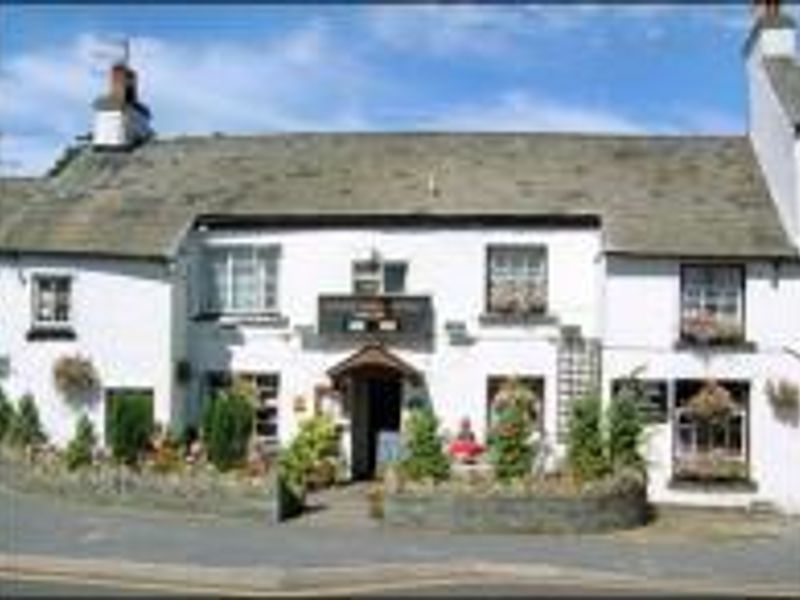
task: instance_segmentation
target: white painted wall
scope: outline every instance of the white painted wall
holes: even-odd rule
[[[0,385],[15,400],[27,392],[34,395],[46,431],[55,443],[62,444],[71,439],[79,412],[68,405],[53,386],[53,364],[61,355],[79,353],[92,359],[104,387],[128,386],[154,388],[154,418],[164,424],[170,420],[172,405],[173,346],[171,340],[171,286],[165,264],[84,258],[24,256],[20,259],[3,255],[0,259],[0,356],[10,356],[10,374]],[[32,293],[32,276],[36,273],[64,273],[72,276],[72,301],[73,321],[77,339],[73,341],[26,341],[26,335],[31,325]],[[98,401],[87,410],[101,439],[104,433],[104,402]]]
[[[650,464],[650,493],[653,500],[689,504],[744,505],[753,500],[767,500],[794,512],[800,512],[800,472],[791,467],[800,460],[800,428],[775,420],[764,390],[768,379],[800,380],[800,361],[787,352],[785,348],[800,348],[800,266],[794,263],[753,262],[747,265],[746,298],[746,339],[756,344],[756,352],[713,352],[705,355],[675,349],[674,344],[678,337],[680,291],[679,262],[671,260],[651,260],[609,257],[607,269],[604,312],[604,389],[609,393],[612,379],[627,375],[640,366],[647,367],[641,377],[657,379],[702,378],[707,377],[745,379],[751,381],[750,420],[751,475],[758,485],[757,492],[745,494],[702,494],[694,492],[679,492],[669,488],[671,473],[672,426],[658,425],[650,429],[648,448]]]
[[[546,376],[545,414],[549,430],[555,431],[556,351],[557,326],[545,325],[522,327],[481,326],[479,317],[484,310],[486,248],[491,243],[545,244],[549,254],[549,310],[565,324],[579,325],[587,336],[598,335],[599,234],[598,230],[458,230],[362,230],[270,231],[248,234],[206,234],[203,243],[231,242],[281,245],[279,299],[281,313],[290,319],[290,327],[277,330],[246,324],[231,330],[216,323],[191,323],[190,328],[190,355],[198,373],[223,368],[238,370],[281,371],[281,405],[288,408],[296,395],[310,396],[314,385],[325,381],[327,369],[358,349],[359,345],[333,351],[303,349],[295,326],[316,327],[319,294],[351,294],[351,265],[354,260],[367,258],[374,247],[386,260],[403,260],[409,263],[406,285],[407,294],[432,296],[436,335],[434,352],[397,349],[397,354],[425,373],[427,386],[444,428],[455,432],[461,417],[470,416],[477,434],[483,437],[486,418],[486,383],[488,375],[517,373]],[[475,342],[469,346],[451,346],[444,328],[445,321],[464,321]],[[282,411],[280,427],[282,440],[290,438],[296,425],[296,417],[291,409]]]
[[[746,62],[749,99],[748,109],[749,135],[768,187],[778,209],[782,221],[791,238],[800,244],[800,178],[797,173],[800,168],[800,148],[791,123],[771,85],[763,63],[765,57],[793,57],[795,53],[794,29],[773,29],[762,29],[751,49]]]

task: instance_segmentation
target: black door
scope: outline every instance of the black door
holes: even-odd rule
[[[368,420],[369,435],[368,440],[368,462],[370,476],[374,477],[377,457],[378,436],[380,431],[399,431],[401,420],[401,378],[387,377],[375,377],[367,380]]]

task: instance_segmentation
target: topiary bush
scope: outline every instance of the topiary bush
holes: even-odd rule
[[[489,458],[493,465],[496,478],[505,482],[522,477],[530,473],[533,459],[533,451],[530,441],[533,425],[530,414],[530,409],[535,399],[532,392],[517,380],[511,379],[500,388],[497,395],[492,400],[492,424],[489,434]]]
[[[609,470],[602,429],[602,406],[600,396],[591,394],[574,400],[570,408],[567,445],[567,461],[571,474],[579,481],[598,479],[607,474]]]
[[[222,471],[226,471],[243,463],[247,455],[248,444],[253,431],[254,413],[253,404],[249,393],[241,386],[235,386],[230,389],[212,395],[207,401],[203,416],[203,439],[209,461]]]
[[[639,406],[643,405],[639,388],[632,386],[623,386],[619,394],[611,398],[607,413],[608,431],[608,457],[610,465],[614,470],[626,468],[639,468],[643,466],[643,459],[639,451],[643,428],[643,424]]]
[[[86,415],[82,415],[77,423],[74,437],[69,443],[66,450],[66,463],[68,470],[73,471],[84,466],[88,466],[92,464],[93,451],[97,443],[97,438],[92,423]]]
[[[301,498],[305,490],[311,482],[321,485],[332,482],[330,480],[324,481],[323,475],[335,467],[339,452],[338,439],[335,423],[329,415],[318,415],[307,419],[302,422],[297,433],[287,448],[282,451],[279,460],[279,466],[282,477]]]
[[[438,482],[449,477],[450,463],[442,446],[442,442],[438,434],[438,422],[431,407],[426,406],[412,409],[409,414],[405,429],[405,443],[404,456],[401,460],[399,465],[401,473],[412,480],[417,481],[430,478]]]
[[[107,409],[107,432],[112,454],[116,460],[132,466],[137,465],[142,454],[148,447],[153,428],[153,403],[151,395],[145,392],[132,391],[113,394],[108,400]]]
[[[8,435],[12,444],[24,447],[35,446],[45,443],[48,440],[41,426],[38,410],[32,395],[26,394],[21,399],[16,413],[11,421]]]
[[[0,390],[0,442],[4,441],[8,433],[15,418],[15,414],[14,407],[7,398],[1,387]]]

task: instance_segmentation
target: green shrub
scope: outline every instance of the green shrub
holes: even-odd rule
[[[307,419],[302,422],[297,433],[288,447],[281,452],[279,459],[279,465],[280,473],[286,483],[290,485],[296,493],[302,496],[311,479],[317,479],[317,476],[335,466],[335,462],[338,455],[338,437],[333,419],[328,415],[319,415]]]
[[[489,434],[489,457],[493,465],[496,479],[506,482],[530,474],[533,458],[533,450],[530,443],[533,423],[530,414],[530,408],[534,402],[533,393],[516,379],[511,379],[501,387],[496,397],[492,399],[492,424]]]
[[[634,386],[624,386],[618,395],[612,398],[607,412],[608,430],[608,456],[611,467],[616,470],[628,467],[635,468],[641,467],[643,463],[639,450],[643,427],[642,419],[639,408],[642,404],[640,396],[641,390]]]
[[[5,395],[2,389],[0,387],[0,442],[2,442],[6,437],[10,430],[15,417],[15,413],[13,405],[10,402]]]
[[[247,455],[248,444],[252,433],[254,418],[254,411],[251,399],[247,392],[235,385],[232,389],[223,391],[213,395],[208,399],[203,416],[203,438],[209,460],[221,471],[225,471],[242,463]]]
[[[400,471],[410,479],[416,481],[430,478],[437,481],[446,479],[449,474],[450,464],[442,446],[442,442],[437,432],[438,428],[438,422],[431,407],[427,406],[412,409],[409,414],[405,432],[405,442],[404,455],[400,462]]]
[[[148,392],[132,391],[117,393],[109,397],[107,405],[107,435],[114,459],[132,466],[137,465],[141,455],[148,447],[151,434],[153,430],[153,402],[152,397]]]
[[[571,405],[569,420],[567,447],[567,460],[572,475],[577,479],[583,481],[598,479],[608,473],[608,464],[602,429],[602,407],[600,397],[594,394],[573,400]]]
[[[75,435],[68,445],[66,451],[66,462],[68,470],[72,471],[84,466],[91,465],[93,453],[97,440],[92,423],[86,415],[82,415],[77,423],[76,428]]]
[[[38,412],[34,399],[30,394],[26,394],[22,398],[19,403],[18,409],[10,423],[9,436],[11,442],[16,445],[25,447],[38,445],[46,442],[47,438],[42,429]]]

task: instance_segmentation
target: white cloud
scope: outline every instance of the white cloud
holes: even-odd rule
[[[230,42],[204,43],[176,43],[154,38],[132,39],[133,63],[139,72],[140,98],[153,108],[155,129],[161,134],[206,133],[214,131],[231,131],[362,129],[368,126],[360,103],[375,90],[378,81],[369,71],[368,66],[332,42],[323,23],[311,22],[307,26],[255,45]],[[47,47],[7,58],[0,74],[0,129],[6,133],[3,150],[8,163],[9,157],[28,166],[31,171],[41,171],[44,143],[52,143],[59,149],[90,128],[92,100],[106,90],[105,67],[97,57],[105,42],[96,35],[84,34],[67,47]]]
[[[0,175],[17,175],[38,174],[46,172],[63,150],[58,137],[43,135],[1,135],[0,140]]]

